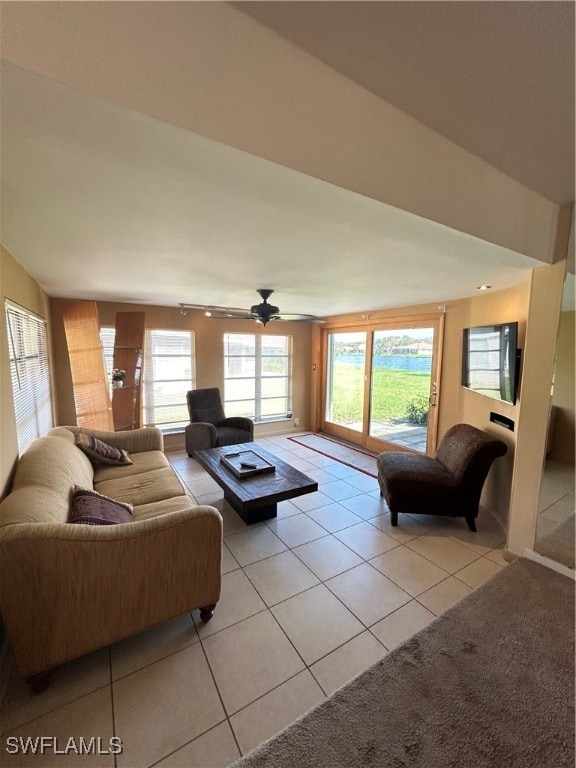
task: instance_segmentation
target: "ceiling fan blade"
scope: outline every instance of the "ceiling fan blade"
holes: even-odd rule
[[[282,314],[278,316],[277,315],[275,319],[283,321],[296,322],[308,322],[316,324],[321,324],[325,322],[324,320],[320,319],[313,315],[301,314]]]
[[[263,300],[262,304],[254,305],[249,309],[227,307],[214,305],[183,303],[179,305],[183,314],[189,309],[203,311],[206,317],[225,319],[248,319],[253,320],[264,325],[273,320],[292,322],[307,322],[315,324],[320,324],[325,322],[313,315],[305,314],[281,314],[279,308],[268,303],[267,299],[274,291],[270,289],[257,289]]]
[[[255,318],[254,314],[249,313],[244,310],[224,310],[220,309],[216,310],[209,309],[210,315],[207,314],[208,317],[218,319],[228,318],[233,319],[245,319],[254,320]]]
[[[212,314],[219,313],[226,313],[230,315],[237,315],[235,314],[244,315],[249,314],[248,310],[241,308],[226,307],[222,306],[202,304],[180,303],[179,306],[185,310],[197,310]]]

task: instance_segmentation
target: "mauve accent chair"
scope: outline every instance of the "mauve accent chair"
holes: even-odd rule
[[[377,458],[379,489],[390,510],[391,524],[396,527],[399,513],[431,514],[464,517],[471,531],[476,531],[475,520],[478,514],[480,498],[483,486],[493,461],[507,453],[507,447],[504,442],[469,424],[457,424],[448,430],[441,441],[434,458],[425,455],[405,452],[383,452]]]
[[[254,431],[254,425],[251,419],[244,417],[225,417],[219,388],[207,388],[187,391],[187,403],[191,422],[185,429],[186,450],[189,456],[193,456],[195,451],[253,441]]]

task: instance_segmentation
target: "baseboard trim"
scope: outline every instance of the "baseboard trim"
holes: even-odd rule
[[[541,555],[528,548],[524,550],[524,557],[551,569],[575,581],[576,581],[576,575],[575,571],[562,564],[559,563],[551,559]]]
[[[505,520],[503,515],[499,511],[492,509],[490,509],[491,514],[498,523],[502,531],[506,534],[508,526],[507,520]]]

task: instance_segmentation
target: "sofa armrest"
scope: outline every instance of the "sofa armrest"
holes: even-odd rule
[[[253,435],[254,428],[254,424],[252,420],[246,417],[228,417],[221,422],[218,426],[225,426],[249,432]]]
[[[133,430],[113,432],[114,431],[104,431],[70,426],[66,428],[76,434],[81,432],[93,436],[114,447],[126,450],[129,454],[155,450],[163,451],[163,435],[160,429],[153,427],[147,427]]]
[[[200,506],[122,525],[90,526],[67,524],[22,524],[6,526],[0,531],[0,610],[21,672],[27,676],[52,668],[56,665],[139,632],[170,618],[217,602],[220,594],[222,517],[214,507]]]
[[[217,438],[217,432],[216,428],[213,424],[206,422],[194,422],[186,426],[185,431],[185,440],[186,450],[189,456],[193,455],[196,450],[204,450],[212,448],[216,446]]]

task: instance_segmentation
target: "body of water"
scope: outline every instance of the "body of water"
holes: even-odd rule
[[[373,358],[373,364],[374,368],[381,368],[391,370],[398,370],[422,373],[431,373],[432,357],[416,355],[388,355],[386,356],[377,356]],[[364,365],[364,355],[358,353],[338,356],[333,360],[336,365],[344,364],[349,365]]]

